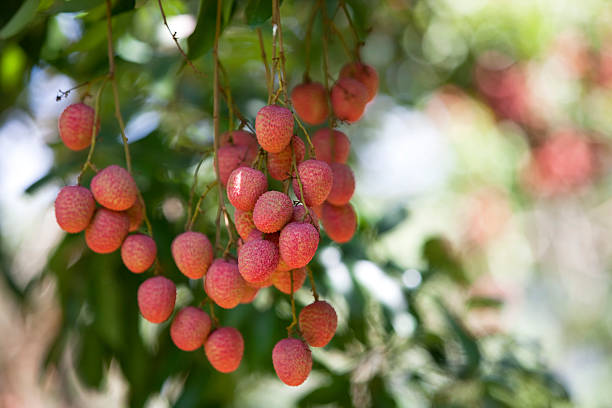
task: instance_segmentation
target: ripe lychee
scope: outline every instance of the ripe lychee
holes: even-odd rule
[[[340,78],[347,77],[352,78],[362,83],[366,87],[368,94],[367,102],[371,101],[375,96],[378,90],[379,83],[379,79],[377,71],[372,66],[358,62],[354,62],[345,65],[340,72]]]
[[[160,323],[166,321],[173,312],[176,298],[176,286],[172,281],[162,276],[156,276],[146,280],[139,286],[137,296],[139,309],[143,317],[147,320],[153,323]]]
[[[232,171],[242,166],[250,166],[251,161],[247,160],[249,156],[249,151],[247,146],[226,145],[219,148],[217,155],[219,162],[219,178],[223,186],[225,186]],[[216,160],[214,163],[216,172]]]
[[[140,197],[139,196],[131,207],[126,210],[126,214],[127,214],[130,220],[130,224],[129,231],[133,232],[139,229],[141,224],[144,219],[144,215],[145,211],[144,205]]]
[[[293,181],[293,189],[296,196],[301,200],[300,183],[304,196],[303,201],[309,206],[313,205],[315,206],[324,202],[332,188],[333,178],[332,171],[329,165],[323,161],[310,159],[301,163],[298,167],[299,181],[296,177]]]
[[[315,227],[308,223],[291,222],[284,227],[280,233],[279,246],[279,251],[281,257],[287,265],[294,269],[304,267],[311,261],[315,254],[319,243],[319,234]]]
[[[304,160],[305,152],[305,146],[303,141],[298,136],[294,136],[291,143],[279,153],[269,153],[267,156],[267,168],[270,175],[274,179],[282,181],[290,177],[294,172],[292,169],[292,152],[295,152],[296,164],[297,166]]]
[[[199,279],[205,274],[213,259],[213,250],[212,245],[206,235],[198,232],[188,231],[177,236],[171,244],[171,250],[173,258],[179,270],[186,276],[191,279]]]
[[[348,165],[340,163],[332,163],[330,166],[332,170],[333,180],[331,191],[327,197],[326,201],[334,205],[343,205],[348,203],[352,197],[355,189],[355,181],[353,172]]]
[[[256,296],[259,291],[259,288],[254,287],[248,284],[246,284],[244,292],[243,290],[243,295],[241,299],[241,304],[246,304],[250,303],[254,300]]]
[[[319,221],[318,217],[314,211],[313,208],[309,208],[309,212],[310,213],[306,214],[306,210],[304,206],[300,204],[293,207],[293,211],[292,222],[306,222],[312,224],[319,232]]]
[[[334,335],[337,327],[337,316],[333,307],[328,303],[324,301],[315,301],[315,302],[303,308],[299,315],[299,324],[300,330],[304,338],[311,347],[323,347],[328,344],[331,339]]]
[[[365,86],[360,82],[354,79],[345,77],[339,79],[333,87],[331,93],[331,101],[334,113],[339,119],[349,122],[354,122],[360,119],[363,114],[366,105],[368,101],[368,92]]]
[[[298,84],[293,90],[291,94],[291,100],[296,112],[302,120],[308,124],[316,125],[323,123],[329,114],[329,110],[327,98],[327,93],[323,85],[317,82]]]
[[[280,230],[291,219],[293,212],[293,204],[291,199],[288,195],[278,191],[267,191],[258,198],[253,211],[253,220],[257,229],[265,233],[272,233]]]
[[[256,139],[253,134],[243,130],[234,130],[236,131],[222,133],[221,137],[220,146],[234,145],[235,146],[246,146],[246,153],[243,160],[248,165],[254,160],[257,154],[259,147]]]
[[[58,225],[65,231],[71,233],[77,233],[83,231],[89,224],[95,210],[95,202],[92,193],[86,188],[79,186],[66,186],[60,190],[55,201],[55,214]]]
[[[229,200],[234,207],[243,211],[252,211],[259,196],[266,192],[268,185],[266,176],[261,171],[248,167],[241,167],[234,170],[229,177],[227,184],[227,194]]]
[[[92,251],[102,254],[110,253],[118,249],[127,235],[129,227],[129,217],[123,212],[118,212],[109,210],[105,208],[98,208],[85,231],[85,237],[87,245]]]
[[[249,287],[260,289],[272,286],[273,282],[272,281],[272,274],[270,274],[270,275],[265,281],[259,282],[255,282],[247,283],[247,286],[251,286]]]
[[[134,204],[137,198],[138,193],[136,183],[128,171],[121,167],[116,165],[111,165],[102,170],[95,175],[91,181],[90,187],[94,197],[99,204],[111,210],[120,211],[126,210]]]
[[[301,340],[293,338],[287,338],[278,342],[273,349],[272,354],[273,365],[276,373],[280,380],[286,384],[292,386],[297,386],[303,383],[309,375],[312,368],[312,359],[311,352],[307,345]]]
[[[204,346],[206,356],[213,367],[218,371],[224,373],[229,373],[234,371],[239,367],[244,351],[244,341],[240,332],[236,329],[232,327],[222,327],[213,331],[208,337]]]
[[[235,260],[231,260],[227,261],[221,258],[214,261],[207,272],[204,283],[204,288],[208,296],[218,305],[223,308],[228,309],[233,308],[239,304],[242,298],[246,283],[238,271],[238,266]]]
[[[234,215],[234,222],[238,233],[243,240],[247,241],[252,231],[255,230],[255,226],[253,222],[252,212],[243,211],[236,208]]]
[[[170,327],[170,335],[175,345],[180,349],[184,351],[191,351],[195,350],[203,345],[210,331],[212,323],[211,319],[207,313],[200,309],[192,306],[188,306],[178,311],[174,318]]]
[[[134,273],[142,273],[151,267],[155,260],[157,253],[156,245],[153,239],[149,236],[142,234],[135,234],[127,237],[121,247],[121,257],[123,262],[127,269]]]
[[[76,151],[82,150],[86,148],[91,144],[95,113],[94,109],[87,105],[82,103],[76,103],[68,106],[61,114],[58,122],[59,134],[62,141],[69,149]],[[98,129],[95,130],[97,134]]]
[[[239,271],[243,278],[249,283],[260,283],[269,279],[271,274],[276,268],[278,264],[279,254],[278,250],[275,244],[266,240],[256,239],[245,243],[241,248],[238,255],[238,263]]]
[[[300,268],[288,271],[279,271],[278,268],[272,273],[272,282],[275,287],[282,292],[286,294],[291,294],[291,273],[293,273],[293,292],[295,292],[302,287],[305,281],[306,277],[306,268]]]
[[[343,132],[326,128],[322,128],[315,132],[312,138],[312,142],[314,147],[316,160],[324,161],[329,164],[333,162],[344,163],[348,160],[350,149],[350,142],[347,136]]]
[[[322,213],[322,205],[317,205],[319,206],[310,206],[309,208],[318,218],[320,220]]]
[[[342,206],[335,206],[325,202],[322,207],[321,216],[321,221],[327,235],[334,241],[338,243],[344,243],[351,240],[356,230],[357,224],[357,218],[354,210],[351,204],[349,203]]]
[[[294,124],[294,120],[290,109],[275,105],[269,105],[260,109],[256,116],[255,122],[256,136],[259,143],[263,149],[270,153],[280,153],[290,142],[293,134]]]

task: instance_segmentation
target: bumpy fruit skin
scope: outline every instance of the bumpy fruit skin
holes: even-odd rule
[[[278,191],[267,191],[258,198],[253,211],[253,220],[257,229],[265,233],[273,233],[281,230],[283,226],[287,224],[291,218],[293,213],[293,204],[291,199],[288,195]]]
[[[204,286],[205,291],[210,298],[219,306],[226,309],[231,309],[238,305],[241,301],[246,285],[246,283],[240,274],[236,262],[231,260],[227,261],[223,259],[216,259],[210,267],[205,277]]]
[[[129,225],[129,217],[123,212],[118,212],[109,210],[105,208],[99,208],[95,213],[90,223],[85,231],[85,237],[87,245],[92,251],[102,254],[110,253],[120,248],[121,245],[128,233]]]
[[[338,206],[343,205],[348,203],[352,197],[355,189],[355,181],[353,172],[348,165],[339,163],[332,163],[330,166],[332,170],[333,177],[332,188],[326,200],[330,203]]]
[[[337,327],[337,315],[333,307],[328,303],[324,301],[315,301],[315,302],[303,308],[300,313],[299,318],[299,324],[300,330],[304,338],[311,347],[323,347],[328,344],[334,335]]]
[[[291,143],[279,153],[269,153],[267,157],[267,168],[270,175],[273,178],[280,181],[287,179],[295,173],[292,170],[292,151],[295,151],[296,165],[299,165],[304,160],[305,152],[305,146],[303,141],[298,136],[294,136]]]
[[[287,265],[293,269],[304,267],[311,261],[315,254],[319,243],[319,234],[315,227],[308,223],[291,222],[285,226],[281,232],[279,240],[279,248],[280,256]]]
[[[199,279],[205,274],[213,260],[213,250],[212,245],[206,235],[198,232],[188,231],[177,236],[172,243],[171,250],[173,258],[179,270],[186,276],[191,279]]]
[[[82,103],[77,103],[68,106],[61,114],[58,122],[59,134],[62,141],[68,148],[74,151],[82,150],[90,146],[91,142],[95,113],[94,109],[89,106]]]
[[[248,160],[249,156],[249,151],[247,146],[226,145],[219,148],[218,152],[219,168],[219,178],[223,186],[227,185],[228,178],[233,171],[238,168],[244,166],[250,166],[251,161]],[[216,171],[216,161],[215,163],[215,173]]]
[[[130,224],[129,231],[133,232],[139,229],[142,222],[144,218],[145,209],[143,203],[139,196],[131,207],[126,210],[126,214],[127,214],[130,220]]]
[[[303,121],[312,125],[318,125],[324,122],[329,114],[329,108],[327,102],[327,94],[323,84],[316,82],[310,82],[301,84],[295,87],[291,94],[291,100],[296,112]]]
[[[280,291],[286,294],[291,294],[291,271],[279,271],[277,268],[272,275],[272,282],[275,287]],[[306,268],[301,268],[292,270],[293,274],[293,293],[300,289],[303,285],[305,281],[306,275]]]
[[[315,132],[312,138],[312,142],[314,147],[316,159],[331,164],[332,162],[345,163],[348,159],[350,151],[350,142],[347,136],[343,132],[326,128],[322,128]]]
[[[239,272],[246,281],[253,284],[262,283],[268,280],[278,264],[279,257],[279,253],[275,244],[266,240],[256,239],[245,243],[242,247],[238,255],[238,262]]]
[[[294,122],[292,114],[290,110],[286,108],[274,105],[269,105],[260,109],[256,116],[255,125],[257,140],[263,149],[270,153],[280,153],[290,142],[293,134]]]
[[[300,187],[299,181],[301,183],[304,196],[303,200],[307,206],[315,206],[323,203],[326,199],[332,187],[333,179],[332,171],[329,165],[323,161],[310,159],[303,162],[298,166],[299,182],[296,177],[293,181],[293,189],[296,196],[301,200]]]
[[[143,317],[150,322],[155,323],[161,323],[167,320],[173,312],[176,298],[176,286],[172,281],[162,276],[155,276],[144,281],[139,287],[137,295],[139,309]]]
[[[366,105],[368,101],[368,92],[365,86],[360,82],[354,79],[353,78],[340,78],[332,88],[331,93],[331,101],[334,113],[339,119],[352,123],[360,119],[363,114]]]
[[[175,345],[180,349],[184,351],[191,351],[195,350],[203,345],[210,332],[212,323],[208,314],[202,310],[193,306],[189,306],[178,311],[174,318],[170,327],[170,335]]]
[[[287,338],[278,342],[273,349],[272,354],[273,365],[276,373],[280,380],[286,384],[292,386],[297,386],[303,383],[308,377],[312,368],[312,359],[311,352],[307,345],[301,340],[293,338]]]
[[[255,226],[253,220],[252,212],[243,211],[236,208],[234,215],[234,222],[238,233],[243,240],[247,241],[252,231],[255,230]]]
[[[248,284],[246,284],[244,292],[243,290],[243,295],[241,299],[241,304],[246,304],[250,303],[254,300],[256,296],[259,291],[259,288],[254,287]]]
[[[213,367],[218,371],[224,373],[229,373],[234,371],[239,367],[244,351],[244,342],[241,333],[236,329],[232,327],[221,327],[212,332],[208,337],[204,345],[206,356]]]
[[[300,204],[293,207],[293,211],[292,222],[305,222],[309,223],[315,227],[319,232],[319,220],[317,215],[311,207],[309,213],[310,214],[306,215],[306,210],[304,206]]]
[[[321,222],[329,238],[338,243],[345,243],[351,240],[356,230],[357,224],[357,218],[354,209],[350,203],[342,206],[335,206],[325,202],[322,207],[321,216]]]
[[[240,167],[232,172],[228,180],[226,189],[229,201],[235,207],[243,211],[252,211],[258,198],[266,191],[268,186],[267,179],[263,172],[249,167]]]
[[[242,146],[246,147],[246,153],[243,160],[247,163],[251,163],[255,158],[257,154],[259,146],[253,134],[243,130],[237,130],[230,132],[226,132],[221,135],[220,146],[232,145],[237,146]]]
[[[368,95],[367,100],[368,102],[372,100],[377,93],[379,85],[379,77],[377,71],[372,66],[358,62],[354,62],[345,65],[341,70],[339,75],[341,78],[346,77],[352,78],[362,83],[366,87]]]
[[[57,222],[61,229],[70,233],[77,233],[83,231],[89,224],[95,210],[95,202],[92,193],[86,188],[79,186],[66,186],[61,189],[55,201],[55,214]]]
[[[90,187],[94,197],[99,204],[109,209],[117,211],[121,211],[129,209],[136,201],[138,192],[136,183],[128,171],[121,167],[116,165],[111,165],[100,171],[93,177]]]
[[[127,269],[134,273],[141,273],[150,268],[155,260],[157,252],[156,244],[152,238],[146,235],[140,234],[127,236],[121,247],[121,257],[123,262]]]

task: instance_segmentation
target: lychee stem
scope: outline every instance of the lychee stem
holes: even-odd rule
[[[220,143],[219,124],[219,88],[220,84],[219,79],[219,69],[218,46],[220,33],[221,17],[221,10],[222,0],[217,0],[217,7],[216,24],[213,51],[214,64],[213,79],[213,117],[214,139],[214,161],[216,169],[218,193],[218,208],[215,223],[216,228],[215,243],[215,248],[220,249],[220,220],[221,214],[224,208],[224,204],[223,189],[220,180],[218,153]]]
[[[291,324],[287,327],[288,335],[290,337],[292,333],[292,331],[297,324],[297,320],[295,304],[294,293],[294,279],[293,270],[290,270],[290,286],[291,290],[290,292],[290,296],[292,315],[292,320]]]
[[[342,34],[332,20],[327,20],[326,23],[336,35],[339,39],[343,49],[347,56],[349,60],[352,60],[354,55],[353,54],[349,48]]]
[[[355,42],[355,60],[358,61],[360,60],[359,50],[363,43],[359,38],[359,36],[355,26],[346,5],[345,0],[340,0],[339,4],[343,11],[346,17],[349,24],[350,29],[353,34]]]
[[[280,66],[279,75],[279,90],[282,90],[284,97],[285,103],[289,99],[287,94],[286,83],[285,55],[284,50],[282,30],[280,10],[279,0],[273,0],[273,20],[277,27],[276,34],[278,35],[279,57]]]
[[[99,119],[99,112],[100,98],[103,90],[108,80],[108,77],[105,77],[100,87],[96,93],[94,109],[94,120],[92,129],[91,142],[87,157],[85,162],[82,167],[80,172],[77,178],[77,184],[80,185],[82,177],[89,166],[95,171],[95,167],[91,161],[95,147],[96,143],[97,131],[97,123]]]
[[[305,56],[306,54],[305,63],[305,69],[304,73],[303,80],[306,83],[310,82],[310,78],[311,52],[311,42],[312,30],[315,18],[318,10],[321,4],[317,1],[313,5],[309,18],[305,38]]]
[[[193,199],[195,192],[199,170],[204,161],[206,157],[206,154],[203,154],[201,159],[198,163],[194,172],[193,182],[191,186],[187,209],[187,214],[186,221],[184,229],[187,230],[192,216],[192,209]]]
[[[316,285],[314,279],[312,271],[310,268],[307,268],[307,272],[311,286],[312,291],[315,301],[317,301],[319,300],[319,296],[316,289]]]
[[[305,196],[304,198],[303,188],[296,162],[295,153],[292,149],[292,167],[295,173],[296,179],[297,179],[300,193],[300,200],[304,206],[305,210],[305,214],[304,219],[306,215],[310,215],[310,211],[308,207],[305,202]]]
[[[259,27],[256,29],[257,33],[261,52],[262,60],[264,64],[266,75],[266,82],[268,93],[268,104],[270,104],[272,100],[273,88],[273,81],[272,76],[266,55],[263,38],[261,28]]]
[[[201,204],[203,200],[206,196],[215,186],[219,185],[218,181],[214,181],[208,185],[204,191],[200,196],[196,204],[194,213],[190,220],[188,220],[188,222],[185,227],[186,230],[191,230],[198,216],[201,211]]]

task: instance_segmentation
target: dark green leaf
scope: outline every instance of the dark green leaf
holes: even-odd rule
[[[479,368],[481,358],[481,354],[477,343],[473,336],[465,329],[461,323],[448,309],[440,300],[437,301],[449,326],[458,340],[464,352],[466,359],[465,363],[462,367],[458,374],[460,378],[468,377],[474,374]]]
[[[261,25],[265,23],[272,15],[272,0],[249,0],[245,9],[245,13],[247,24],[252,27],[256,27]]]
[[[81,344],[76,366],[78,372],[81,379],[90,387],[98,387],[100,386],[104,371],[104,351],[102,345],[99,340],[94,331],[90,329],[85,329],[81,339]]]
[[[208,0],[201,0],[195,30],[188,38],[187,42],[188,46],[188,50],[187,54],[190,59],[196,59],[210,51],[213,47],[214,43],[216,26],[217,2]],[[230,20],[235,8],[233,6],[230,10],[229,15],[225,16],[221,19],[220,33],[224,28]]]
[[[17,34],[29,24],[33,20],[36,15],[39,3],[39,0],[26,0],[4,27],[0,31],[0,41],[11,37]]]

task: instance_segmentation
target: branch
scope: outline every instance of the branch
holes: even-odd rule
[[[213,82],[214,80],[213,91],[213,117],[214,139],[214,161],[216,170],[218,191],[218,209],[215,222],[216,228],[216,236],[215,247],[220,250],[220,218],[224,208],[224,201],[222,184],[220,180],[218,153],[220,143],[219,124],[219,70],[218,45],[220,33],[221,19],[221,12],[222,0],[217,0],[217,6],[216,23],[214,45],[213,49],[214,67]]]

